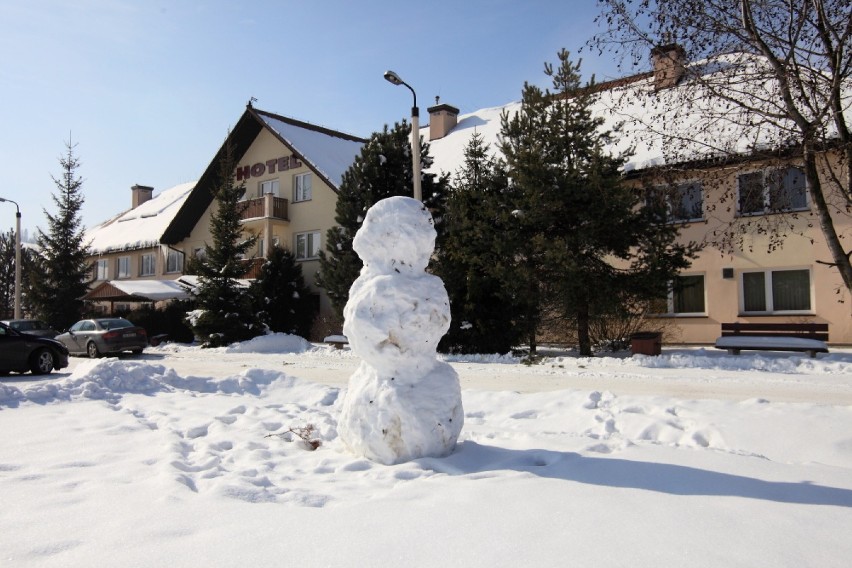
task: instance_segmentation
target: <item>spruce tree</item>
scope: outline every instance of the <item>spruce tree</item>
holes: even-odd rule
[[[274,246],[268,255],[266,261],[261,268],[260,274],[252,285],[251,290],[256,312],[261,322],[272,331],[293,334],[308,338],[315,315],[314,305],[311,299],[311,292],[304,282],[301,264],[297,263],[293,254],[283,247]]]
[[[0,233],[0,315],[11,318],[14,312],[15,297],[14,293],[15,279],[16,240],[14,228],[5,233]],[[30,274],[36,261],[34,249],[24,246],[25,242],[22,237],[21,264],[21,297],[23,313],[32,313],[30,286]]]
[[[218,177],[213,189],[216,209],[211,218],[210,229],[213,243],[205,245],[204,253],[191,260],[190,271],[198,276],[199,284],[195,292],[200,315],[192,319],[191,326],[196,336],[201,339],[204,347],[215,347],[249,339],[263,333],[263,329],[254,312],[248,288],[237,282],[246,272],[241,258],[257,243],[257,235],[245,236],[243,232],[240,216],[246,205],[241,199],[245,192],[244,184],[235,184],[235,163],[230,146],[226,145],[218,159]]]
[[[411,196],[413,192],[413,182],[412,153],[410,143],[411,126],[404,121],[389,129],[386,124],[383,131],[374,133],[365,144],[354,162],[344,174],[338,193],[335,218],[336,226],[328,230],[326,238],[326,251],[321,251],[318,285],[324,288],[338,314],[341,315],[348,298],[349,289],[357,277],[363,264],[352,248],[352,242],[370,207],[380,200],[394,196]],[[432,174],[422,174],[422,189],[424,205],[431,210],[440,236],[448,182],[446,177],[437,178]],[[423,169],[430,164],[429,145],[421,141],[421,162]]]
[[[60,330],[67,329],[81,317],[83,309],[83,298],[91,281],[91,264],[88,259],[90,252],[84,236],[80,211],[84,202],[82,191],[83,180],[76,173],[81,163],[74,153],[75,146],[69,141],[66,145],[66,153],[58,159],[63,173],[59,178],[53,177],[57,192],[51,196],[58,210],[55,216],[45,211],[48,223],[48,233],[38,229],[37,242],[39,246],[41,259],[33,264],[29,279],[29,298],[35,317]]]
[[[437,272],[443,280],[451,301],[452,323],[440,346],[442,350],[467,353],[506,353],[516,346],[524,336],[528,297],[520,285],[525,279],[513,257],[505,254],[514,223],[511,215],[507,215],[504,206],[506,195],[510,190],[504,164],[491,155],[480,134],[474,134],[464,151],[464,165],[454,176],[445,217],[446,230],[442,246],[436,252],[438,257]]]
[[[655,222],[655,216],[640,206],[638,194],[623,183],[621,169],[628,155],[611,155],[603,149],[613,147],[615,133],[602,128],[603,118],[592,116],[593,86],[580,84],[580,64],[572,62],[567,51],[558,53],[559,67],[545,64],[545,73],[552,81],[554,92],[526,84],[523,90],[522,106],[517,116],[502,116],[502,150],[506,158],[510,175],[519,188],[517,206],[523,253],[517,255],[537,277],[539,290],[545,287],[563,316],[575,325],[581,355],[592,355],[589,331],[590,318],[610,312],[627,296],[651,298],[664,295],[669,281],[682,269],[688,266],[694,247],[676,245],[677,227]]]

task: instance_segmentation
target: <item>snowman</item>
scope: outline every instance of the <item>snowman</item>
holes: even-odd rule
[[[359,277],[352,285],[344,312],[345,323],[343,329],[352,351],[363,360],[350,379],[348,390],[343,401],[338,430],[341,439],[352,453],[383,464],[395,464],[422,457],[444,457],[453,451],[463,424],[463,413],[458,376],[450,366],[436,358],[437,344],[450,326],[449,300],[441,279],[425,271],[434,247],[436,233],[431,215],[421,202],[407,197],[391,197],[376,203],[369,211],[353,242],[353,248],[365,264]]]

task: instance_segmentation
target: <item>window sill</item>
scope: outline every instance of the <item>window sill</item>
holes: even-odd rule
[[[810,207],[805,208],[800,208],[785,210],[766,210],[762,212],[746,213],[737,212],[735,215],[736,218],[746,218],[766,216],[775,215],[807,213],[812,212]]]
[[[778,317],[801,316],[816,316],[817,314],[813,311],[780,311],[776,312],[739,312],[737,317]]]
[[[658,318],[677,318],[681,319],[686,318],[692,318],[696,319],[701,318],[707,318],[710,316],[705,313],[671,313],[669,314],[649,314],[649,317]]]

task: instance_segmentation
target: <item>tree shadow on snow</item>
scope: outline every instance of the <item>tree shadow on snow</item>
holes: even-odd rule
[[[483,445],[466,440],[458,446],[454,454],[444,459],[426,459],[418,460],[423,466],[437,472],[453,475],[472,475],[507,470],[529,473],[538,476],[601,486],[638,489],[676,495],[713,496],[731,496],[785,503],[852,507],[852,490],[811,484],[806,482],[778,482],[672,464],[636,461],[617,458],[586,456],[571,452],[559,452],[540,449],[515,450]]]

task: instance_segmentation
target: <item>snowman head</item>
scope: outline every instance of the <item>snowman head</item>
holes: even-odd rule
[[[420,201],[407,197],[397,196],[381,200],[370,208],[363,223],[353,240],[353,248],[369,270],[380,273],[392,274],[396,273],[407,274],[424,272],[434,249],[436,234],[431,214]]]

